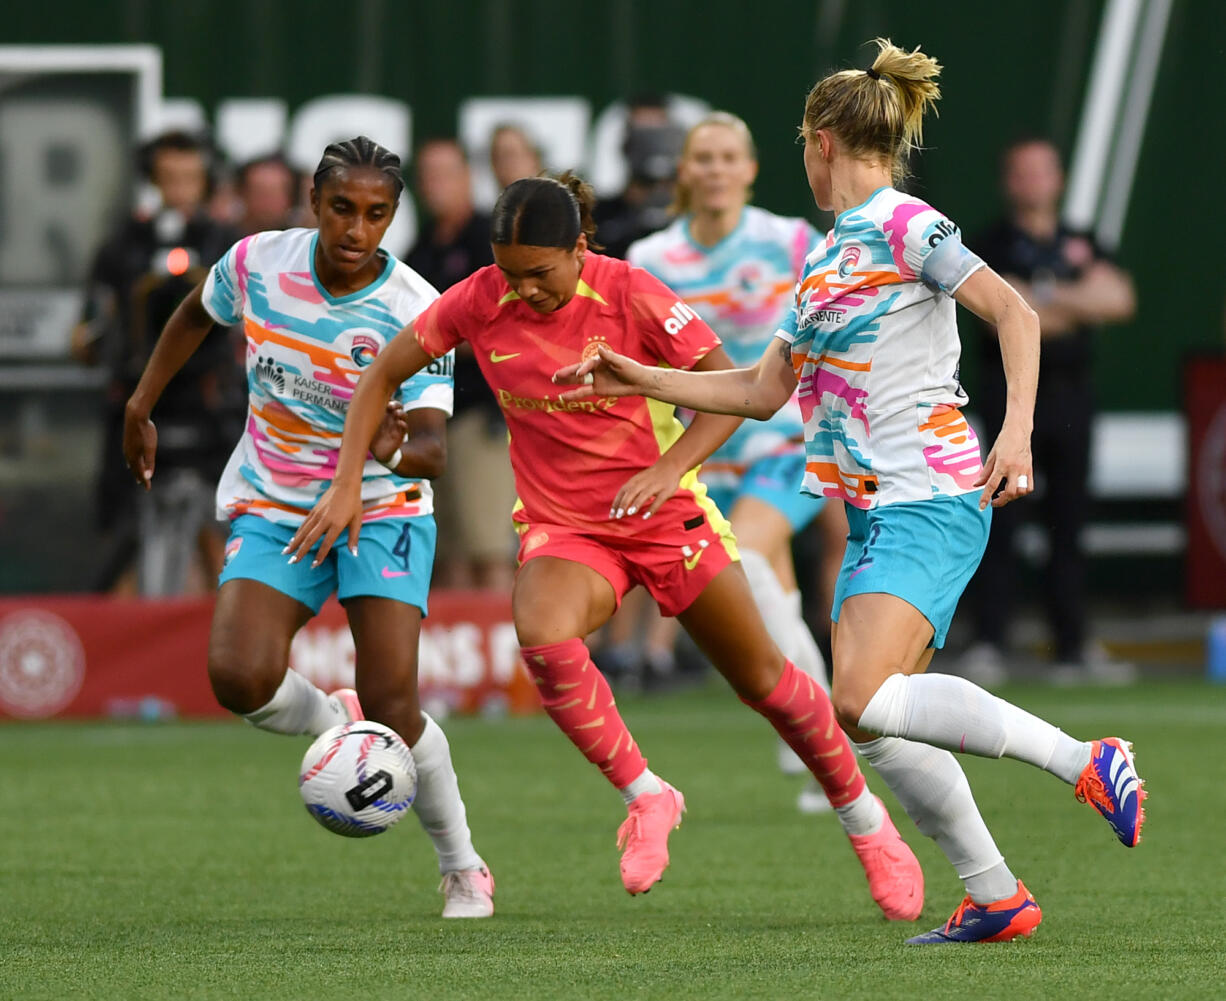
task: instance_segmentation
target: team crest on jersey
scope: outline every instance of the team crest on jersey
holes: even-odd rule
[[[350,356],[356,365],[363,368],[373,362],[378,353],[380,346],[380,342],[372,336],[364,333],[357,333],[352,336],[351,343]]]
[[[837,271],[840,278],[845,280],[850,278],[859,264],[861,255],[861,248],[857,246],[853,245],[847,247],[840,260],[838,266]]]
[[[255,371],[257,380],[273,388],[278,393],[284,393],[286,386],[285,369],[272,356],[257,356]]]
[[[607,342],[604,337],[597,335],[590,338],[585,344],[582,350],[581,357],[581,361],[585,361],[596,356],[598,352],[599,345],[603,343],[607,346]]]

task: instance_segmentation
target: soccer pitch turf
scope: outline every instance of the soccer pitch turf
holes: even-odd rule
[[[138,724],[17,724],[0,727],[0,998],[470,999],[779,998],[868,999],[966,997],[1034,999],[1221,997],[1226,969],[1226,804],[1222,784],[1226,734],[1226,689],[1173,681],[1107,691],[1012,688],[1002,694],[1083,738],[1118,734],[1132,740],[1151,794],[1142,846],[1123,849],[1104,821],[1055,778],[1018,763],[963,758],[978,802],[1008,861],[1037,897],[1046,917],[1032,940],[1008,944],[918,949],[902,945],[904,937],[943,923],[963,895],[951,868],[870,775],[926,869],[924,916],[916,924],[884,922],[834,815],[804,818],[793,809],[799,781],[778,774],[770,728],[723,687],[621,703],[655,769],[686,792],[690,813],[671,841],[672,865],[653,893],[632,899],[620,887],[614,833],[625,813],[617,796],[545,718],[446,721],[476,843],[498,878],[493,920],[442,922],[433,851],[412,817],[376,839],[351,841],[329,834],[308,819],[295,788],[296,769],[308,740],[263,734],[237,722]]]

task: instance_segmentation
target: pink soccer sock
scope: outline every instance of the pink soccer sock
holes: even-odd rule
[[[767,718],[786,743],[793,749],[821,784],[832,806],[841,807],[855,800],[865,788],[866,783],[849,742],[836,721],[830,698],[811,677],[799,670],[789,661],[785,661],[783,673],[776,687],[767,698],[759,702],[742,701]]]
[[[522,655],[538,686],[545,711],[589,761],[598,766],[615,788],[624,789],[643,773],[647,764],[619,714],[609,685],[591,659],[585,643],[579,637],[558,643],[522,648]]]

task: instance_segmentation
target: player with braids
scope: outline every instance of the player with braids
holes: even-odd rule
[[[246,427],[217,488],[218,514],[232,521],[208,645],[208,674],[218,703],[262,729],[284,734],[317,734],[366,714],[397,731],[412,749],[419,781],[413,808],[437,850],[446,918],[487,917],[493,912],[491,873],[473,846],[446,735],[420,708],[417,690],[417,642],[427,597],[436,537],[429,478],[441,474],[445,461],[445,420],[452,406],[451,357],[441,358],[412,379],[399,383],[368,452],[358,457],[359,523],[347,550],[287,564],[286,543],[333,476],[347,406],[360,373],[403,327],[439,296],[427,282],[379,246],[395,212],[402,185],[399,157],[364,136],[328,146],[315,173],[311,199],[319,228],[258,232],[234,244],[170,318],[126,410],[124,450],[129,468],[146,490],[152,486],[157,437],[150,415],[171,376],[183,366],[215,322],[245,329],[249,403]],[[356,687],[328,695],[288,666],[291,639],[334,591],[346,609],[355,649]]]
[[[695,475],[697,462],[730,436],[740,419],[700,415],[684,430],[669,407],[641,398],[597,397],[566,403],[551,378],[558,368],[593,356],[599,345],[611,345],[649,365],[719,371],[732,365],[714,332],[668,288],[643,270],[592,251],[591,189],[573,176],[524,178],[508,185],[495,206],[491,229],[494,263],[454,286],[403,330],[362,376],[350,406],[335,479],[290,543],[297,556],[317,545],[326,554],[345,531],[352,542],[361,525],[361,466],[390,394],[405,380],[466,339],[505,414],[510,432],[510,455],[519,499],[512,517],[521,538],[512,609],[522,651],[551,719],[622,796],[629,812],[619,831],[622,885],[632,894],[649,891],[668,865],[668,839],[686,807],[682,793],[652,772],[619,713],[611,692],[582,639],[607,621],[632,585],[642,583],[668,615],[675,615],[745,702],[768,720],[821,782],[865,870],[872,895],[888,918],[917,918],[923,901],[922,871],[881,804],[867,788],[852,749],[837,725],[828,695],[778,651],[756,610],[730,528]],[[641,516],[617,518],[611,506],[625,483],[664,458],[676,472],[671,489]]]
[[[1016,291],[962,245],[957,226],[931,206],[894,188],[920,139],[923,114],[938,99],[938,63],[918,50],[907,52],[882,39],[871,69],[836,72],[817,83],[807,98],[802,126],[805,171],[818,208],[837,213],[834,228],[807,260],[793,310],[756,367],[702,374],[647,367],[602,346],[594,358],[558,372],[560,380],[587,383],[565,395],[570,402],[641,395],[702,411],[766,418],[786,402],[798,385],[806,429],[805,492],[846,502],[850,532],[833,608],[833,698],[839,721],[923,832],[934,838],[965,884],[967,896],[944,926],[909,940],[916,944],[1005,940],[1031,933],[1042,917],[1034,899],[1005,863],[980,816],[954,751],[1026,761],[1075,786],[1076,797],[1095,806],[1127,847],[1139,842],[1145,795],[1128,745],[1117,737],[1083,742],[959,677],[923,673],[944,639],[959,596],[983,555],[992,510],[1031,490],[1030,438],[1038,363],[1039,330],[1036,317]],[[997,327],[1008,384],[1008,412],[999,436],[981,463],[978,441],[960,410],[968,401],[956,378],[959,355],[955,301]]]

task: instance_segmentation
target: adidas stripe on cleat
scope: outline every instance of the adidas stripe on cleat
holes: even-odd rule
[[[1075,785],[1075,796],[1079,801],[1090,804],[1106,819],[1121,842],[1128,847],[1135,847],[1140,841],[1145,812],[1142,804],[1148,795],[1136,770],[1131,745],[1116,736],[1093,741],[1091,747],[1091,758]]]
[[[908,945],[919,945],[1009,941],[1018,937],[1029,937],[1042,920],[1042,913],[1034,898],[1019,879],[1017,893],[1010,898],[984,905],[976,904],[968,895],[944,926],[906,940]]]

